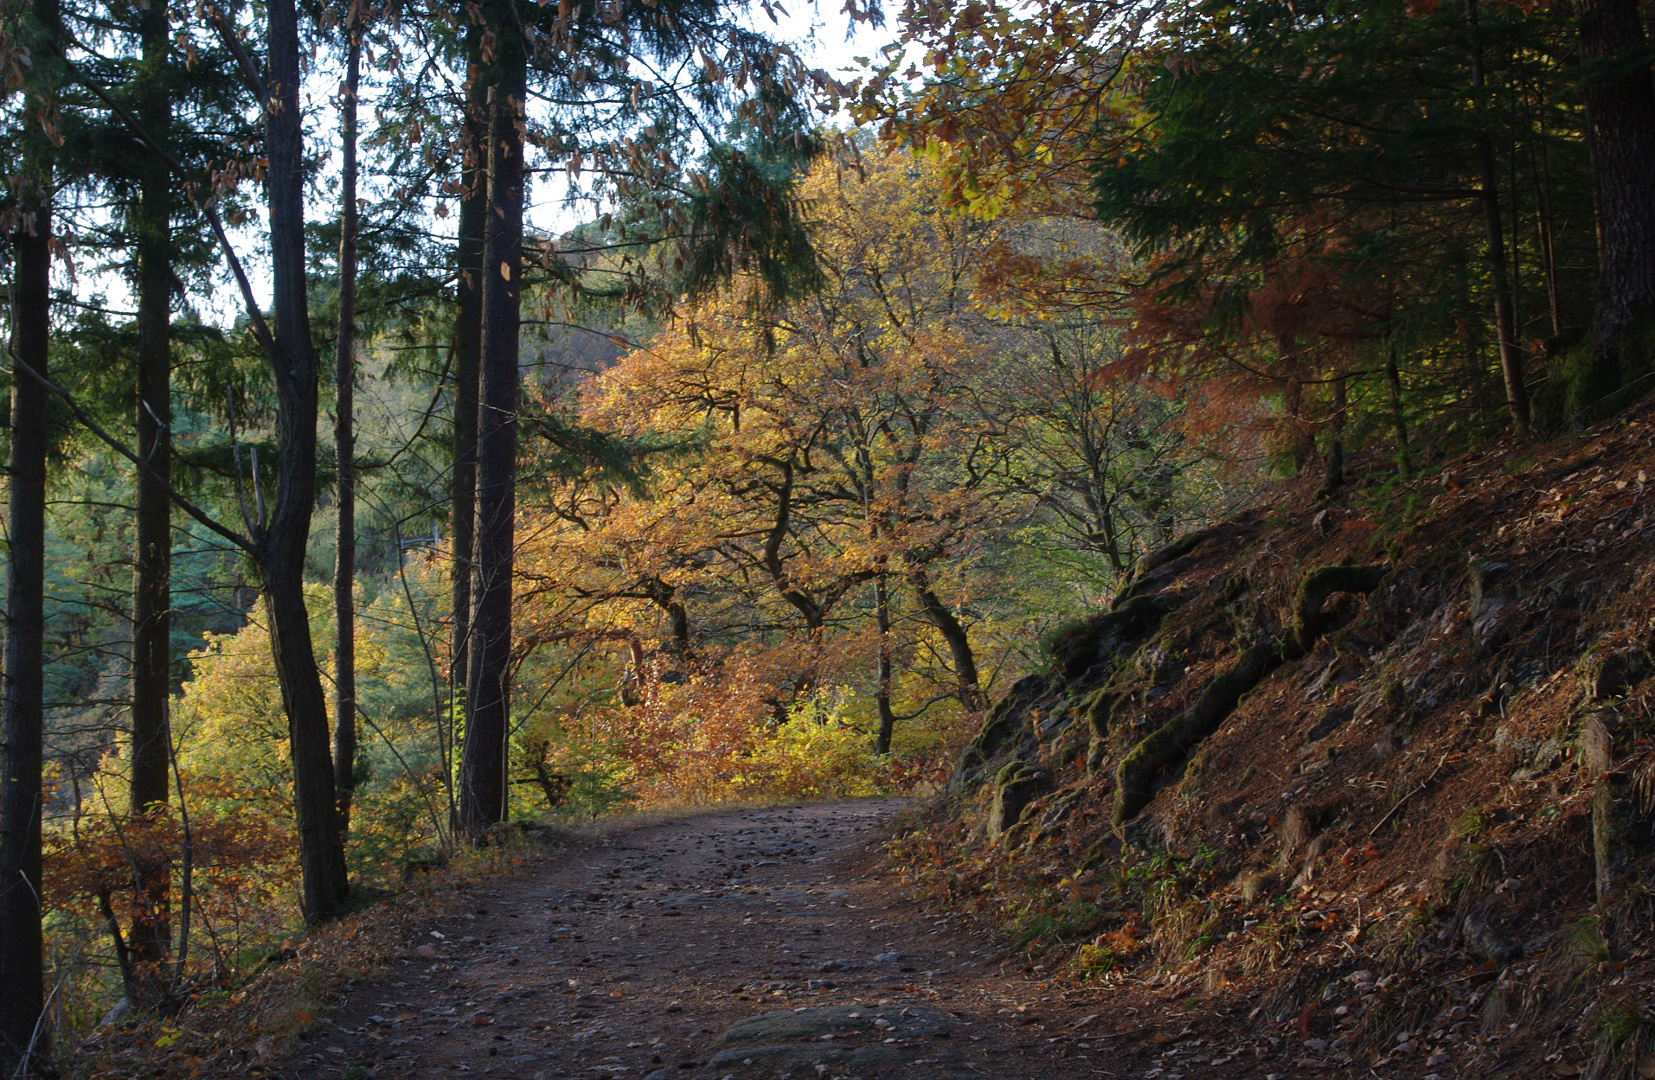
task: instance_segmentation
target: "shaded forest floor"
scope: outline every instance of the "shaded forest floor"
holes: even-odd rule
[[[899,799],[734,810],[635,825],[613,824],[588,845],[522,858],[512,870],[447,883],[414,911],[379,905],[326,932],[347,940],[374,936],[367,953],[333,944],[309,957],[309,982],[325,988],[282,1036],[258,1041],[230,1032],[189,1031],[149,1051],[124,1039],[103,1075],[245,1076],[305,1080],[433,1080],[469,1074],[511,1080],[619,1077],[688,1080],[985,1076],[1007,1080],[1092,1077],[1211,1078],[1388,1075],[1414,1077],[1463,1075],[1440,1042],[1410,1061],[1406,1045],[1393,1063],[1337,1063],[1278,1033],[1258,1007],[1258,996],[1161,971],[1129,980],[1089,981],[1071,967],[1037,962],[1001,932],[918,903],[886,845],[946,807],[911,809]],[[210,1062],[192,1056],[187,1040],[204,1036],[222,1047]],[[1526,1075],[1576,1075],[1561,1059]],[[1322,1004],[1330,1018],[1346,1004],[1342,997]],[[1464,1016],[1452,1015],[1439,1030],[1464,1028]],[[1351,1001],[1372,988],[1352,985]]]
[[[617,831],[595,845],[547,860],[516,874],[477,883],[443,914],[410,926],[381,972],[342,989],[284,1059],[224,1071],[311,1080],[449,1077],[464,1073],[525,1080],[571,1077],[981,1076],[1031,1078],[1120,1075],[1107,1066],[1123,1027],[1136,1039],[1184,1030],[1186,1020],[1118,1015],[1108,996],[1042,981],[994,935],[976,935],[908,899],[882,853],[902,801],[870,800],[725,812]]]

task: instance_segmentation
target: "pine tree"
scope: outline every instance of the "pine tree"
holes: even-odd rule
[[[12,377],[7,538],[9,549],[0,710],[0,987],[0,1073],[23,1076],[44,1066],[51,1050],[45,1012],[41,923],[44,705],[43,690],[45,505],[49,438],[47,428],[51,299],[53,143],[57,136],[56,65],[46,37],[58,28],[60,14],[56,0],[36,0],[26,11],[12,13],[0,32],[5,50],[27,49],[31,58],[22,111],[34,121],[20,134],[21,166],[4,216],[12,247],[11,328]]]

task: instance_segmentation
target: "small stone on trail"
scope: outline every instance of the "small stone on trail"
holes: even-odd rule
[[[946,1037],[953,1027],[953,1018],[946,1012],[927,1006],[894,1004],[874,1007],[850,1005],[825,1006],[791,1011],[766,1013],[744,1019],[728,1029],[714,1041],[719,1046],[743,1045],[716,1057],[712,1064],[731,1064],[745,1056],[779,1065],[805,1065],[830,1054],[836,1058],[847,1051],[801,1050],[798,1046],[770,1045],[821,1039],[825,1036],[890,1035],[910,1039]],[[851,1055],[860,1055],[855,1064],[878,1064],[861,1049]],[[875,1055],[883,1060],[890,1053]]]

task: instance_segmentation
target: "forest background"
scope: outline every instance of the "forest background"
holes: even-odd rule
[[[1608,415],[1651,388],[1647,309],[1655,284],[1655,95],[1636,4],[936,3],[846,12],[892,39],[848,76],[814,71],[752,11],[704,0],[464,7],[12,3],[3,14],[10,345],[5,690],[0,722],[0,982],[30,989],[0,1012],[0,1062],[10,1070],[90,1029],[114,1001],[163,1010],[236,987],[293,933],[523,820],[639,807],[905,791],[941,781],[1000,689],[1048,660],[1040,641],[1108,601],[1140,555],[1246,504],[1270,481],[1314,467],[1332,492],[1356,462],[1380,499],[1458,451],[1510,437],[1514,456],[1545,453],[1540,438]],[[524,225],[533,191],[565,200],[566,230]]]

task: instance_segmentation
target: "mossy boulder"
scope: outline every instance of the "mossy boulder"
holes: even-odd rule
[[[993,707],[978,734],[962,753],[950,782],[950,787],[956,790],[973,787],[986,766],[1016,746],[1025,734],[1029,710],[1039,700],[1052,692],[1052,680],[1048,675],[1037,673],[1020,678]]]
[[[1583,428],[1612,415],[1636,401],[1651,389],[1652,360],[1655,356],[1655,314],[1647,310],[1639,313],[1621,335],[1617,349],[1589,335],[1561,353],[1551,375],[1562,391],[1562,425]]]
[[[1293,611],[1293,630],[1295,642],[1307,654],[1314,646],[1317,639],[1331,627],[1331,619],[1323,609],[1328,597],[1341,592],[1364,594],[1374,591],[1389,572],[1389,566],[1368,566],[1337,565],[1320,567],[1307,573],[1301,581],[1295,597]]]
[[[1199,530],[1184,535],[1158,548],[1147,552],[1138,559],[1134,567],[1134,579],[1140,579],[1168,564],[1191,553],[1212,535],[1212,530]]]
[[[1062,625],[1047,636],[1043,645],[1054,662],[1055,672],[1066,680],[1077,680],[1121,651],[1123,647],[1146,637],[1155,632],[1166,615],[1178,606],[1178,597],[1165,593],[1135,597],[1115,609],[1101,612]]]
[[[1576,668],[1576,677],[1583,702],[1590,704],[1623,695],[1655,670],[1650,654],[1642,648],[1635,646],[1615,649],[1600,648],[1589,651]]]
[[[1104,687],[1096,689],[1084,699],[1077,708],[1078,715],[1085,721],[1089,740],[1087,756],[1087,772],[1095,772],[1107,756],[1110,744],[1111,724],[1120,705],[1128,699],[1129,691],[1112,687]]]
[[[998,839],[1015,826],[1030,803],[1050,787],[1050,777],[1021,760],[1013,760],[1001,768],[994,778],[994,794],[987,823],[987,831],[990,839]]]

